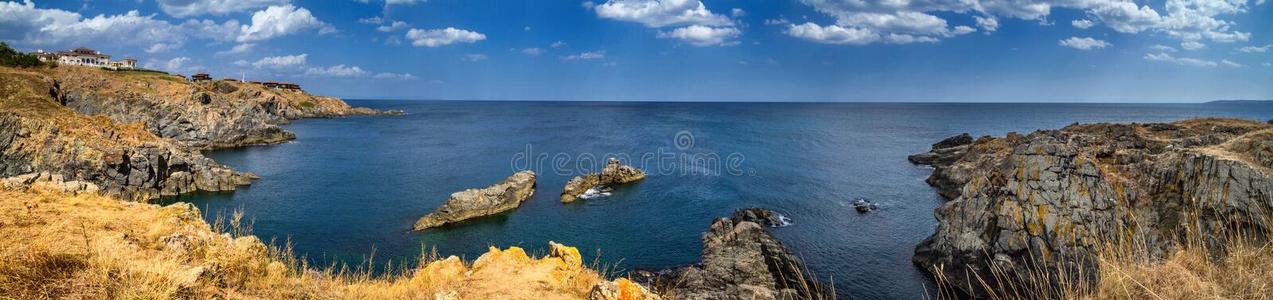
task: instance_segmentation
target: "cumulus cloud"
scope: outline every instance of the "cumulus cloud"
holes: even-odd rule
[[[997,30],[999,26],[998,18],[990,17],[974,16],[974,20],[978,27],[982,28],[983,31],[987,33],[993,32]]]
[[[1095,26],[1095,22],[1094,22],[1090,20],[1083,19],[1079,19],[1077,20],[1073,20],[1071,23],[1072,26],[1081,29],[1087,29],[1092,27]]]
[[[324,68],[320,67],[310,67],[305,70],[304,74],[308,76],[325,77],[360,77],[367,76],[369,73],[357,66],[348,66],[341,64]]]
[[[242,44],[238,44],[234,46],[231,49],[224,51],[216,53],[222,55],[233,54],[239,54],[246,53],[251,51],[255,48],[256,44],[252,43],[244,43]]]
[[[869,29],[847,26],[831,25],[823,26],[810,22],[798,25],[790,24],[785,32],[791,36],[815,42],[830,44],[863,45],[878,42],[897,44],[924,43],[931,43],[938,42],[937,38],[928,36],[892,33],[883,34]],[[975,31],[970,27],[964,26],[960,29],[952,29],[951,34],[960,34]]]
[[[1152,49],[1150,50],[1155,50],[1161,52],[1175,52],[1178,50],[1173,47],[1164,45],[1157,44],[1159,45],[1154,45],[1148,48]]]
[[[732,40],[741,34],[741,31],[732,27],[711,27],[699,25],[692,25],[687,27],[677,28],[669,32],[659,32],[657,36],[660,38],[673,38],[682,40],[694,46],[700,47],[737,44],[737,42]]]
[[[199,68],[203,68],[200,66],[194,66],[190,65],[192,59],[188,57],[176,57],[165,61],[152,59],[143,64],[143,67],[147,69],[168,71],[169,72],[185,72],[192,71]]]
[[[1181,48],[1187,50],[1193,51],[1194,50],[1198,50],[1206,47],[1206,45],[1202,43],[1195,41],[1185,41],[1180,44]]]
[[[180,44],[170,43],[156,43],[144,50],[144,52],[152,54],[166,52],[180,47]]]
[[[656,37],[678,39],[695,46],[714,46],[736,44],[730,40],[742,34],[730,17],[710,11],[701,0],[610,0],[602,4],[584,5],[586,9],[592,9],[601,18],[638,23],[650,28],[678,27],[668,31],[659,31]],[[735,17],[742,17],[747,13],[741,9],[735,8],[729,13]]]
[[[552,48],[561,48],[567,46],[567,43],[563,41],[556,41],[549,46]]]
[[[309,10],[291,5],[271,6],[264,10],[255,12],[252,16],[250,24],[242,25],[240,34],[236,41],[243,42],[260,41],[304,31],[318,29],[320,34],[333,32],[335,29],[314,17]]]
[[[215,15],[225,15],[231,13],[246,11],[276,5],[284,5],[290,1],[284,0],[157,0],[160,10],[171,16],[179,18],[208,14]]]
[[[1097,49],[1102,49],[1113,45],[1105,41],[1096,39],[1089,37],[1071,37],[1058,42],[1059,45],[1085,51]]]
[[[1251,33],[1234,30],[1235,22],[1221,19],[1227,16],[1247,12],[1249,0],[1167,0],[1158,8],[1125,0],[1039,0],[1017,1],[995,0],[937,0],[915,1],[873,0],[801,0],[817,11],[833,18],[835,23],[827,25],[814,24],[822,28],[832,28],[842,32],[864,33],[865,38],[851,40],[869,40],[871,35],[888,36],[892,34],[907,35],[917,38],[943,39],[958,35],[957,25],[948,24],[947,17],[962,22],[961,15],[972,15],[973,22],[985,32],[991,32],[999,23],[987,27],[989,19],[1008,18],[1045,22],[1054,9],[1078,10],[1086,14],[1087,18],[1070,22],[1074,27],[1085,28],[1102,25],[1121,33],[1134,34],[1149,31],[1184,41],[1196,41],[1235,42],[1248,40]],[[788,30],[788,33],[809,33],[807,30]],[[889,39],[879,38],[874,41],[885,42]],[[859,45],[865,43],[842,43]]]
[[[564,60],[597,60],[605,58],[605,51],[595,51],[593,52],[584,52],[577,54],[568,55],[561,58]]]
[[[473,62],[482,61],[488,59],[488,56],[483,54],[465,54],[461,59],[461,60],[469,62]]]
[[[1238,68],[1245,67],[1245,65],[1224,59],[1220,60],[1220,64],[1229,67]]]
[[[423,47],[436,47],[459,43],[473,43],[487,39],[484,34],[472,31],[449,27],[442,29],[432,29],[428,30],[420,29],[410,29],[406,34],[406,39],[411,40],[412,46]]]
[[[307,65],[307,54],[296,55],[274,56],[261,58],[260,60],[251,63],[252,66],[259,69],[265,69],[284,70],[298,68]]]
[[[232,64],[242,67],[249,67],[270,72],[280,76],[328,77],[333,78],[361,78],[370,77],[378,79],[388,79],[411,80],[416,78],[410,74],[387,73],[389,72],[375,73],[354,65],[339,64],[325,67],[319,66],[313,66],[308,63],[308,54],[301,54],[265,57],[253,62],[249,62],[245,60],[239,60]]]

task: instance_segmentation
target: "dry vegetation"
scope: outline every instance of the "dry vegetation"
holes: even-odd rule
[[[0,190],[0,294],[0,298],[29,299],[63,298],[78,299],[125,299],[220,298],[253,299],[314,298],[364,299],[584,299],[598,283],[616,286],[617,298],[639,296],[645,291],[624,279],[608,283],[601,274],[583,265],[576,249],[553,244],[552,253],[535,259],[519,248],[493,249],[469,264],[455,257],[440,259],[426,257],[418,267],[380,277],[342,268],[312,269],[289,254],[289,249],[266,246],[247,232],[236,217],[217,229],[203,221],[194,207],[183,203],[164,207],[123,201],[95,195],[66,195],[36,186],[27,192]]]

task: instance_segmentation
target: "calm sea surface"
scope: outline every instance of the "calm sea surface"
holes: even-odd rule
[[[923,182],[930,170],[907,163],[906,155],[924,151],[935,141],[965,131],[977,136],[1057,128],[1076,122],[1152,122],[1204,116],[1224,116],[1266,120],[1273,117],[1273,104],[975,104],[523,102],[379,101],[348,101],[354,106],[406,110],[407,116],[301,120],[285,127],[299,137],[292,143],[210,152],[208,156],[243,171],[253,171],[262,177],[251,186],[229,193],[187,195],[178,200],[197,204],[209,221],[238,210],[254,221],[254,232],[266,240],[291,241],[297,253],[322,266],[337,263],[359,264],[374,254],[374,262],[412,263],[424,249],[474,259],[490,246],[520,246],[544,254],[549,240],[576,246],[591,260],[619,269],[672,267],[698,262],[701,249],[700,236],[715,217],[728,216],[734,209],[753,206],[771,208],[791,218],[795,225],[770,230],[802,259],[824,281],[832,281],[842,298],[919,298],[932,283],[910,261],[914,245],[932,233],[936,225],[932,212],[943,200]],[[416,219],[438,207],[452,192],[492,184],[513,173],[515,168],[530,168],[539,172],[537,193],[517,210],[504,214],[419,233],[409,231]],[[611,196],[562,205],[557,198],[566,180],[611,155],[623,155],[652,174],[644,181],[617,189]],[[881,204],[879,212],[858,215],[848,203],[861,197]]]

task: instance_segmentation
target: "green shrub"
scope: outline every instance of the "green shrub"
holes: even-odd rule
[[[13,49],[3,42],[0,42],[0,66],[17,67],[33,67],[42,66],[43,64],[36,56],[29,54],[22,53]]]

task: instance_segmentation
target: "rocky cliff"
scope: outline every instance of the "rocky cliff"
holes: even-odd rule
[[[1093,281],[1096,250],[1111,244],[1145,248],[1151,256],[1160,257],[1178,247],[1187,226],[1198,230],[1211,245],[1223,245],[1230,231],[1269,232],[1273,200],[1273,126],[1260,122],[1226,119],[1198,119],[1167,123],[1143,124],[1074,124],[1058,130],[1044,130],[1025,135],[1012,133],[1000,138],[959,136],[933,145],[931,152],[910,157],[912,162],[932,165],[935,169],[928,181],[949,201],[934,211],[939,224],[935,233],[916,247],[914,263],[950,282],[952,286],[974,295],[986,295],[981,286],[1055,286],[1060,282]]]
[[[294,119],[378,114],[382,112],[361,108],[354,108],[337,98],[310,95],[306,92],[270,89],[262,85],[229,80],[189,82],[177,77],[158,73],[110,71],[90,68],[68,66],[50,69],[45,73],[54,81],[49,94],[63,105],[81,114],[105,116],[121,124],[141,123],[147,131],[165,138],[171,138],[195,148],[204,149],[235,147],[247,145],[276,143],[293,139],[295,135],[276,126]]]
[[[182,143],[159,137],[147,131],[140,124],[122,124],[106,118],[81,115],[62,106],[55,97],[58,86],[57,80],[38,70],[23,70],[0,68],[0,170],[0,178],[35,173],[44,173],[48,176],[56,175],[59,179],[92,183],[105,194],[129,200],[143,200],[199,190],[211,191],[229,190],[238,185],[248,184],[254,175],[236,172],[205,157]],[[17,180],[18,185],[29,180]]]
[[[803,262],[789,251],[764,228],[780,225],[782,221],[770,210],[758,208],[739,209],[731,218],[720,218],[714,221],[703,235],[702,263],[691,266],[658,272],[638,271],[632,276],[678,299],[828,299],[833,298],[829,291],[825,290],[805,268]]]
[[[561,202],[568,203],[575,201],[588,190],[597,187],[606,187],[638,181],[643,179],[647,176],[644,171],[637,168],[621,164],[616,158],[610,158],[606,165],[600,173],[592,173],[580,176],[576,176],[567,182],[560,197]]]
[[[517,208],[524,201],[530,198],[535,190],[535,173],[529,170],[517,172],[499,183],[480,189],[469,189],[454,193],[450,197],[444,204],[435,211],[420,218],[414,225],[414,230],[423,230],[484,216],[496,214]]]

